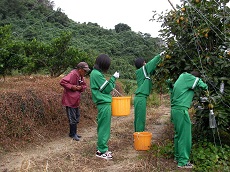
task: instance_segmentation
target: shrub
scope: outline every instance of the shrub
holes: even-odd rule
[[[194,169],[195,171],[206,172],[204,171],[213,172],[217,172],[221,171],[225,172],[230,171],[230,147],[226,145],[221,146],[217,146],[213,143],[209,142],[206,141],[208,140],[204,140],[194,144],[192,150],[191,159],[195,165]]]

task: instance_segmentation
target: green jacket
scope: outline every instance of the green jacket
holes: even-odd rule
[[[140,95],[149,96],[150,92],[152,88],[152,81],[150,77],[152,75],[153,75],[155,70],[157,66],[161,61],[160,55],[158,55],[156,56],[142,67],[140,69],[136,70],[137,89],[135,92],[136,95]]]
[[[111,103],[112,99],[112,97],[110,93],[115,87],[115,84],[116,78],[113,76],[107,81],[103,74],[99,70],[93,69],[91,73],[90,74],[90,87],[91,89],[93,102],[96,104],[109,103]]]
[[[194,93],[194,89],[196,88],[200,88],[204,90],[207,90],[208,88],[207,84],[204,83],[200,78],[196,77],[193,75],[186,72],[185,72],[181,74],[175,83],[173,89],[171,97],[171,104],[172,108],[183,107],[186,109],[190,108],[192,100],[193,100]]]

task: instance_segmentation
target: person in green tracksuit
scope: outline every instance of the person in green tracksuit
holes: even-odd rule
[[[208,88],[207,84],[204,83],[200,77],[200,73],[197,71],[193,71],[190,73],[185,72],[181,74],[174,84],[173,87],[170,98],[171,98],[171,120],[174,125],[174,156],[175,160],[177,163],[179,168],[192,168],[193,166],[189,161],[191,148],[192,144],[192,139],[191,124],[190,117],[188,111],[191,105],[193,99],[194,93],[194,89],[199,88],[203,90],[207,90]]]
[[[144,62],[146,61],[142,58],[137,58],[135,61],[135,65],[137,69],[136,72],[137,88],[135,92],[134,103],[134,128],[135,132],[142,132],[145,130],[146,116],[147,97],[148,97],[152,88],[152,82],[150,77],[153,75],[157,66],[161,61],[161,56],[165,53],[163,52],[158,55],[157,55],[147,63]]]
[[[97,117],[97,136],[98,134],[97,147],[96,156],[101,158],[108,159],[112,159],[112,153],[108,150],[108,146],[107,144],[110,137],[111,123],[111,107],[112,97],[111,92],[115,87],[115,82],[118,77],[119,79],[119,73],[115,72],[113,76],[108,80],[107,81],[103,73],[106,73],[110,66],[111,62],[111,60],[108,55],[104,54],[100,54],[97,58],[95,62],[94,68],[91,73],[90,76],[90,87],[91,89],[93,102],[96,104],[98,112]]]

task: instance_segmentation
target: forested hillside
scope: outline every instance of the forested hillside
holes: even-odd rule
[[[11,73],[15,70],[21,74],[31,74],[39,72],[48,73],[53,77],[57,77],[68,69],[74,67],[76,63],[82,60],[87,61],[92,68],[95,58],[100,53],[106,53],[113,59],[110,72],[117,70],[121,73],[121,78],[134,78],[134,67],[133,62],[135,58],[141,56],[148,59],[160,52],[161,42],[159,38],[152,38],[150,34],[141,32],[137,33],[133,32],[127,24],[119,23],[112,29],[105,29],[96,23],[79,23],[72,21],[60,8],[54,11],[54,2],[47,0],[2,0],[0,3],[0,35],[1,33],[0,44],[1,48],[0,55],[0,74],[4,76]]]

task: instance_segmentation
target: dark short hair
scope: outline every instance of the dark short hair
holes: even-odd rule
[[[190,73],[196,77],[200,77],[201,75],[199,71],[194,71],[196,70],[193,71]]]
[[[111,64],[111,60],[109,56],[105,54],[100,54],[96,59],[94,67],[95,69],[100,70],[104,72],[106,72],[109,68]]]
[[[145,61],[143,58],[137,58],[135,61],[135,65],[137,69],[141,68],[143,65]]]

